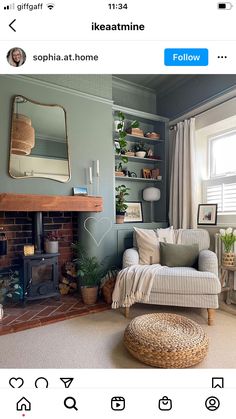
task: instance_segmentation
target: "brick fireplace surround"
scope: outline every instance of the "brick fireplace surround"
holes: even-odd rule
[[[20,259],[23,253],[23,246],[26,244],[32,244],[32,212],[9,212],[0,212],[0,226],[2,226],[7,237],[8,245],[8,252],[6,256],[0,256],[0,269],[5,268],[12,268],[10,269],[18,268]],[[61,239],[59,242],[59,272],[62,265],[66,262],[72,259],[71,243],[78,239],[77,226],[77,213],[60,211],[55,211],[51,212],[43,212],[44,235],[51,231],[57,230]]]
[[[43,225],[44,235],[49,232],[57,230],[61,238],[59,242],[59,277],[64,263],[72,260],[72,254],[71,243],[78,239],[78,212],[98,212],[102,211],[102,199],[99,197],[63,197],[34,195],[0,194],[0,225],[6,234],[8,243],[8,250],[6,256],[0,256],[0,271],[4,269],[18,269],[25,244],[31,244],[33,235],[32,226],[32,220],[33,212],[38,211],[43,211]],[[109,309],[108,305],[100,301],[96,304],[92,306],[85,306],[77,294],[72,296],[63,296],[59,302],[52,298],[47,298],[44,300],[28,302],[24,308],[18,304],[3,308],[5,315],[0,325],[0,335],[14,332],[55,322],[77,316],[84,315],[89,313]]]

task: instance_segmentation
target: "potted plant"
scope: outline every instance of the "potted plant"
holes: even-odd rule
[[[124,185],[123,184],[118,186],[115,189],[117,193],[116,196],[116,223],[120,224],[123,223],[124,223],[124,218],[127,207],[128,207],[126,203],[125,204],[126,198],[129,195],[128,190],[130,190],[130,188],[128,188]]]
[[[129,162],[128,161],[127,155],[126,157],[125,154],[127,151],[127,143],[126,139],[127,133],[127,129],[140,127],[139,126],[139,121],[135,120],[131,122],[130,126],[125,128],[125,116],[122,111],[121,113],[120,110],[117,115],[118,120],[116,121],[116,125],[119,136],[118,140],[118,144],[116,147],[116,153],[120,155],[121,155],[121,160],[125,163]]]
[[[101,280],[104,275],[104,271],[101,266],[101,264],[95,256],[89,256],[83,246],[78,242],[72,245],[73,251],[74,249],[76,256],[74,260],[77,268],[77,275],[78,275],[82,298],[85,304],[93,304],[97,301],[98,291],[99,286],[101,282]]]
[[[59,235],[57,231],[51,231],[46,235],[45,240],[44,246],[45,248],[45,252],[48,253],[58,253],[58,249]]]
[[[225,266],[231,266],[235,265],[235,255],[233,250],[233,246],[236,241],[236,230],[234,230],[230,227],[225,230],[226,229],[220,229],[220,238],[224,244],[224,248],[225,252],[223,256],[222,263]]]
[[[134,149],[136,157],[143,158],[144,158],[146,154],[146,150],[145,143],[141,141],[139,143],[134,145]]]

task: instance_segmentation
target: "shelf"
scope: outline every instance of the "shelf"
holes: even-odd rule
[[[127,157],[129,161],[143,162],[148,163],[152,163],[152,164],[156,162],[163,162],[163,160],[159,159],[145,158],[147,157],[142,158],[134,156],[130,156],[115,154],[115,158],[118,159],[122,157]]]
[[[4,193],[0,193],[0,211],[29,211],[33,212],[42,211],[67,211],[90,212],[99,212],[103,211],[103,202],[102,197],[96,196],[75,196],[53,195],[42,195],[26,194]]]
[[[154,179],[149,179],[136,177],[120,176],[115,176],[115,180],[116,179],[127,181],[134,181],[151,182],[162,182],[162,180]]]
[[[141,136],[137,136],[129,134],[127,134],[126,137],[126,141],[135,142],[139,142],[141,141],[150,144],[154,144],[161,143],[161,144],[165,143],[165,140],[161,139],[152,139],[145,137]],[[114,135],[117,135],[117,137],[119,133],[115,131],[114,130]],[[118,139],[119,138],[114,138],[114,141],[117,141]]]

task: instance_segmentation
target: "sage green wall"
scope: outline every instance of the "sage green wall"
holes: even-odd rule
[[[81,75],[72,75],[68,74],[58,75],[45,75],[41,74],[39,75],[28,75],[27,77],[51,83],[53,85],[72,89],[76,91],[82,92],[104,98],[108,99],[112,99],[112,92],[111,75],[101,74],[89,75],[85,74]]]
[[[88,97],[83,97],[74,92],[25,77],[0,76],[0,105],[1,113],[0,136],[1,149],[0,158],[0,192],[71,195],[73,186],[85,185],[85,171],[91,165],[93,161],[99,159],[100,163],[100,193],[104,201],[104,210],[102,214],[96,214],[95,218],[108,217],[114,227],[114,186],[112,181],[114,172],[113,161],[113,145],[111,140],[112,128],[112,106],[111,102]],[[48,104],[60,104],[66,109],[67,118],[70,160],[71,166],[71,179],[67,184],[45,179],[14,179],[9,176],[8,171],[9,142],[10,134],[11,108],[11,98],[16,95],[23,95],[36,101]],[[82,232],[80,232],[80,238],[91,252],[102,258],[106,255],[111,258],[117,254],[116,241],[116,231],[112,229],[98,247],[87,231],[85,231],[82,224]],[[96,228],[97,240],[104,231],[99,232]],[[84,217],[80,214],[80,221],[83,225]],[[92,213],[87,213],[86,217],[95,215]],[[95,187],[92,192],[96,194]]]
[[[100,188],[99,195],[103,196],[104,206],[104,211],[98,214],[88,213],[79,213],[79,235],[80,239],[91,254],[95,254],[100,260],[106,259],[106,265],[117,264],[121,259],[124,248],[132,245],[132,225],[127,225],[120,227],[115,224],[114,193],[114,161],[112,135],[112,77],[108,75],[70,75],[65,76],[49,75],[29,76],[0,76],[0,105],[1,113],[0,136],[1,151],[0,156],[0,192],[10,192],[34,194],[71,195],[73,187],[86,184],[85,171],[98,158],[100,162]],[[11,100],[14,95],[22,95],[39,102],[47,104],[58,104],[64,107],[67,113],[67,118],[70,160],[71,166],[71,180],[67,183],[60,183],[52,180],[42,179],[12,179],[8,173],[8,164],[11,115]],[[91,193],[96,194],[97,190],[94,183]],[[150,225],[142,224],[143,228],[150,228]],[[85,226],[91,232],[93,236],[86,230]],[[94,217],[87,221],[86,217]],[[150,103],[153,105],[153,99]]]

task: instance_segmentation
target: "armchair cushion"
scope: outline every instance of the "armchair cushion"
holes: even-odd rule
[[[192,267],[196,266],[197,261],[199,252],[198,244],[187,245],[175,244],[164,243],[160,243],[160,263],[165,266],[172,267]]]
[[[214,295],[219,293],[221,289],[220,282],[217,276],[212,273],[208,272],[201,272],[193,268],[189,267],[176,267],[172,268],[168,267],[162,267],[162,269],[157,271],[156,277],[153,282],[152,293],[158,293],[190,295]]]
[[[160,258],[159,243],[158,239],[157,234],[154,230],[148,229],[144,229],[136,228],[134,227],[139,255],[140,260],[139,261],[140,264],[155,264],[160,262]]]
[[[198,265],[198,269],[199,271],[208,272],[214,273],[217,277],[218,275],[218,261],[217,257],[215,253],[209,250],[202,250],[199,252]]]

